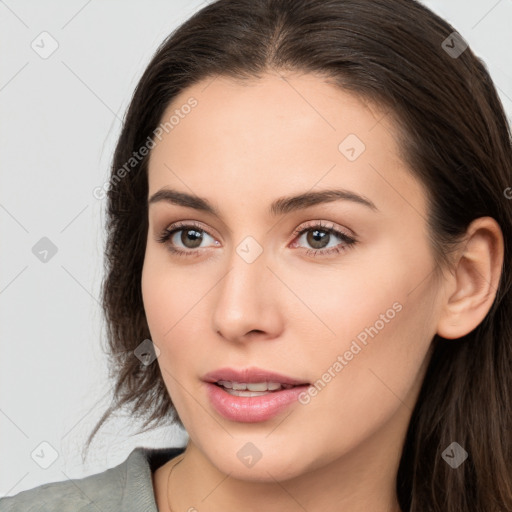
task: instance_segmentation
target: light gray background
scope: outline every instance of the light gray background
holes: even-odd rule
[[[107,381],[106,358],[102,351],[102,313],[98,303],[103,265],[105,201],[96,199],[91,191],[108,180],[109,165],[124,113],[136,83],[158,44],[179,24],[204,5],[204,1],[168,0],[135,1],[107,0],[39,1],[0,0],[0,34],[2,54],[0,65],[0,149],[1,161],[0,214],[0,495],[11,495],[43,483],[79,477],[106,469],[123,461],[135,446],[183,446],[187,439],[186,433],[172,426],[134,437],[128,417],[107,423],[93,443],[85,465],[80,454],[88,433],[109,403],[111,383]],[[454,25],[489,68],[508,115],[512,120],[512,0],[430,0],[423,2]],[[58,42],[58,50],[43,60],[30,45],[45,30]],[[32,248],[42,237],[48,237],[58,250],[45,264],[32,253]],[[46,470],[39,465],[50,462],[54,449],[58,457]]]

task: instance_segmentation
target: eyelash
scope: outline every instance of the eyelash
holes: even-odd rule
[[[340,253],[345,251],[353,246],[357,243],[356,239],[334,228],[334,225],[328,226],[318,221],[317,223],[303,228],[295,230],[293,234],[296,238],[307,232],[315,230],[325,232],[338,237],[344,242],[344,246],[341,247],[338,245],[327,250],[321,249],[305,249],[306,255],[316,257],[317,253],[321,253],[323,256]],[[179,256],[198,256],[202,249],[192,249],[188,250],[178,249],[167,242],[174,234],[187,228],[211,235],[199,225],[193,222],[178,222],[165,229],[157,238],[157,242],[165,244],[170,252]]]

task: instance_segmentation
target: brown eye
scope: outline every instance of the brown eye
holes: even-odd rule
[[[306,237],[307,243],[311,245],[315,249],[321,249],[325,247],[328,243],[330,239],[331,235],[328,231],[315,229],[313,230],[309,230]]]
[[[186,248],[194,249],[200,246],[203,239],[202,232],[194,228],[190,229],[180,229],[181,233],[180,240]]]
[[[210,237],[213,241],[215,246],[219,244],[212,236],[199,226],[193,223],[177,223],[165,229],[157,239],[157,241],[166,245],[170,252],[181,255],[199,255],[200,249],[206,246],[201,247],[202,242],[205,241],[205,237]]]
[[[296,245],[302,246],[305,244],[306,254],[314,256],[319,255],[328,255],[341,252],[355,245],[357,241],[355,238],[338,230],[333,226],[325,226],[321,223],[317,223],[295,231],[299,241],[305,237],[305,242]],[[331,241],[336,241],[336,238],[341,241],[330,246],[329,245]]]

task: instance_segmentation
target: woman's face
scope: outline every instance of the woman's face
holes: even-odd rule
[[[223,77],[205,80],[180,93],[165,113],[162,123],[168,122],[151,153],[148,173],[150,198],[163,189],[198,198],[212,210],[194,207],[195,201],[162,198],[149,203],[149,226],[142,280],[144,305],[152,338],[160,353],[157,361],[174,404],[193,444],[219,470],[246,479],[290,478],[341,459],[364,454],[365,460],[398,457],[423,376],[440,309],[442,290],[433,273],[435,265],[427,236],[425,191],[400,160],[390,116],[312,75],[268,75],[243,85]],[[255,369],[282,374],[305,386],[250,397],[236,396],[215,384],[204,382],[206,374],[228,368],[236,370]],[[251,377],[223,374],[219,380],[247,382]],[[255,382],[285,382],[278,377],[254,376]],[[157,239],[173,229],[179,229],[163,243]],[[327,190],[346,191],[321,197]]]

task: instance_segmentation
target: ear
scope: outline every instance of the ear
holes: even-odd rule
[[[436,333],[443,338],[452,339],[461,337],[469,333],[479,325],[485,317],[493,304],[501,275],[504,256],[504,249],[503,234],[496,220],[491,217],[480,217],[472,222],[468,227],[465,241],[455,263],[454,272],[447,283],[447,299],[441,310]]]

